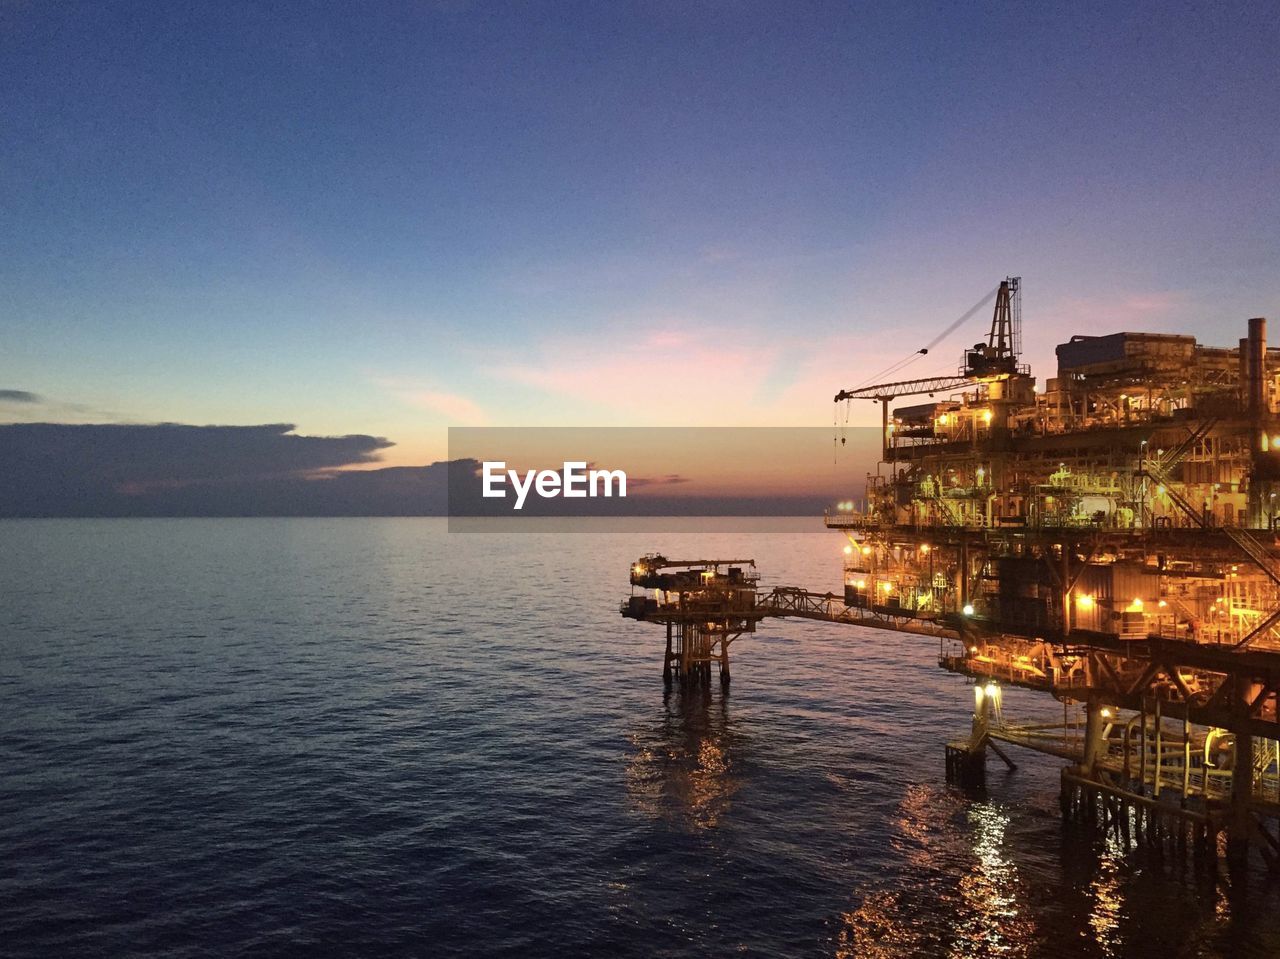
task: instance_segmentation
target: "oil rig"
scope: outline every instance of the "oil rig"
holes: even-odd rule
[[[965,351],[955,375],[870,385],[836,393],[836,404],[865,400],[880,404],[881,456],[860,500],[843,501],[827,512],[824,524],[847,537],[842,594],[788,587],[760,590],[752,560],[677,561],[653,554],[635,561],[629,581],[647,591],[622,603],[624,617],[666,625],[665,679],[669,683],[729,682],[729,645],[768,617],[799,617],[938,637],[941,668],[972,678],[975,704],[970,734],[946,745],[947,777],[967,786],[981,783],[988,748],[1011,765],[1002,745],[1025,747],[1062,758],[1062,811],[1131,841],[1187,851],[1199,862],[1242,868],[1254,850],[1272,871],[1280,873],[1280,550],[1276,534],[1280,470],[1280,350],[1267,349],[1265,319],[1248,319],[1245,337],[1232,347],[1208,347],[1185,335],[1134,333],[1074,337],[1056,348],[1058,370],[1040,391],[1021,354],[1021,280],[1009,277],[998,286],[988,338]],[[1077,710],[1059,725],[1007,723],[999,706],[1004,685],[1040,691]]]

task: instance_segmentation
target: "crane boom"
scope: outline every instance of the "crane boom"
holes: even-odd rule
[[[953,390],[974,383],[976,378],[962,375],[952,375],[875,385],[851,390],[843,390],[835,395],[834,401],[839,402],[850,399],[889,400],[897,397]]]

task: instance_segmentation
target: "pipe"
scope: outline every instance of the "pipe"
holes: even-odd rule
[[[1256,317],[1248,320],[1249,347],[1248,408],[1251,415],[1258,416],[1266,412],[1267,399],[1266,391],[1266,318]]]

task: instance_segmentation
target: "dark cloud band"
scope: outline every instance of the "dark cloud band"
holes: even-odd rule
[[[168,496],[171,508],[181,513],[221,512],[231,508],[254,513],[253,494],[272,484],[278,491],[327,470],[376,462],[380,451],[392,445],[387,439],[366,435],[323,437],[296,435],[291,424],[251,426],[121,425],[81,425],[36,423],[0,425],[0,515],[120,515],[157,509]],[[233,487],[241,491],[236,502],[227,502],[226,492]]]

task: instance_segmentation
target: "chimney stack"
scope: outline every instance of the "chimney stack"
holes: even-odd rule
[[[1267,412],[1266,367],[1266,318],[1256,317],[1248,320],[1248,365],[1247,396],[1249,413],[1256,418]]]

